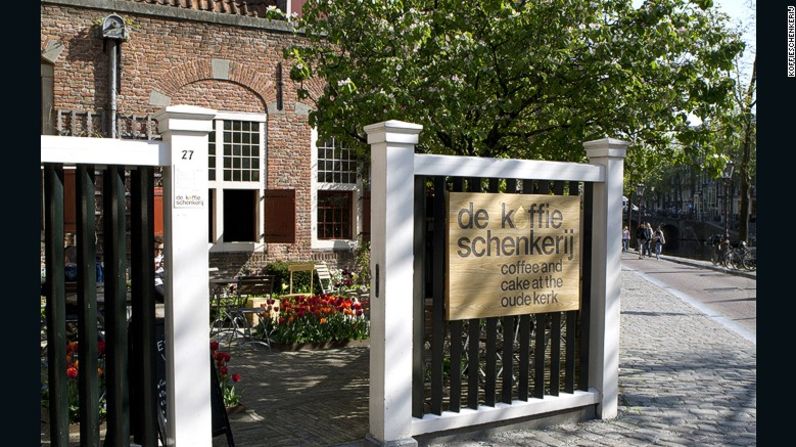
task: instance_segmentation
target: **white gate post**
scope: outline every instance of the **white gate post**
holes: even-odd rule
[[[371,234],[370,363],[369,440],[379,445],[390,446],[418,445],[411,437],[412,406],[413,288],[414,167],[414,148],[423,126],[394,120],[365,126],[371,148]]]
[[[208,134],[212,129],[212,121],[216,111],[192,106],[170,106],[154,115],[168,152],[163,174],[164,192],[164,237],[166,266],[165,321],[166,360],[168,445],[204,447],[212,447],[210,381],[210,371],[208,277],[208,250],[207,246],[208,224]]]
[[[605,181],[595,183],[593,193],[593,218],[591,295],[589,349],[589,385],[598,389],[600,393],[600,402],[597,407],[597,416],[603,419],[610,419],[616,417],[618,408],[618,378],[620,323],[620,302],[621,270],[620,266],[622,221],[623,166],[628,143],[620,140],[606,138],[583,143],[590,163],[605,167]]]

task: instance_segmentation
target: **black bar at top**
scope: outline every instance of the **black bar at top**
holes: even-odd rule
[[[480,340],[481,332],[479,319],[470,319],[468,322],[468,344],[467,348],[468,356],[468,387],[467,404],[468,408],[474,409],[478,408],[479,377],[480,365]],[[467,178],[467,190],[471,192],[477,192],[481,190],[480,182],[480,178]]]
[[[63,226],[64,200],[63,170],[62,165],[45,164],[43,172],[44,176],[45,218],[45,279],[47,339],[49,407],[50,429],[50,438],[52,446],[67,446],[69,441],[69,418],[66,367],[65,301],[64,266],[64,230]]]
[[[132,218],[131,259],[130,271],[132,279],[131,287],[132,305],[132,315],[134,331],[130,336],[137,349],[131,362],[139,365],[141,393],[141,420],[144,445],[150,442],[156,442],[158,410],[157,381],[156,370],[157,348],[155,342],[155,310],[154,271],[153,261],[154,257],[154,182],[153,169],[149,167],[141,167],[131,173]]]
[[[455,320],[450,322],[451,341],[450,378],[450,411],[459,412],[461,404],[461,370],[463,325],[462,320]],[[453,180],[453,191],[460,192],[464,191],[463,177],[455,177]]]
[[[445,197],[446,183],[444,177],[434,177],[434,225],[432,245],[432,297],[433,301],[432,324],[432,360],[431,383],[431,413],[440,415],[442,410],[443,384],[443,351],[445,332],[444,307],[444,294],[445,276],[444,271],[445,231]]]
[[[550,314],[551,320],[551,332],[550,336],[551,342],[551,361],[550,384],[550,394],[553,396],[559,396],[560,378],[560,365],[561,333],[561,312],[554,312]]]
[[[535,334],[534,367],[534,382],[533,397],[539,398],[543,398],[544,392],[544,370],[545,336],[545,332],[547,324],[547,313],[541,313],[536,315]]]
[[[425,186],[425,178],[421,176],[416,176],[414,190],[414,275],[413,280],[414,284],[413,311],[413,354],[412,409],[413,417],[422,418],[423,414],[424,394],[424,376],[423,372],[424,338],[425,277],[425,263],[426,259],[425,240],[426,225],[425,204],[426,191]]]
[[[578,331],[579,337],[579,360],[580,366],[578,382],[578,389],[588,391],[588,372],[590,317],[591,280],[592,234],[593,202],[593,184],[589,182],[584,182],[583,217],[583,226],[582,237],[583,241],[582,266],[581,270],[583,280],[581,290],[582,301],[579,313],[580,330]]]
[[[77,216],[77,246],[78,284],[77,295],[79,312],[78,329],[79,376],[78,376],[80,399],[80,432],[81,446],[96,447],[100,446],[99,431],[99,416],[98,349],[96,274],[95,211],[94,192],[94,167],[89,165],[78,165],[75,177],[78,209]]]
[[[127,366],[127,356],[128,348],[126,332],[126,297],[125,226],[124,170],[118,166],[108,166],[103,175],[103,206],[105,281],[106,318],[108,341],[106,346],[108,362],[108,445],[125,445],[129,440],[129,433],[126,437],[123,427],[128,424],[129,412],[126,396],[128,395]],[[140,380],[140,372],[136,369],[139,365],[135,363],[136,371],[132,375]],[[135,395],[140,396],[141,386],[135,388]]]

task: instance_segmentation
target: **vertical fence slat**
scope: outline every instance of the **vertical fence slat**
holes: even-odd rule
[[[560,380],[560,366],[561,332],[561,312],[555,312],[550,315],[551,319],[551,332],[550,336],[551,342],[551,360],[550,383],[550,395],[555,396],[559,396]]]
[[[514,323],[515,317],[512,316],[502,317],[503,337],[503,345],[502,362],[503,366],[502,383],[502,402],[511,404],[512,400],[513,376],[513,352],[514,330]]]
[[[138,435],[145,445],[156,442],[156,435],[158,431],[157,420],[156,368],[155,323],[154,274],[152,263],[154,256],[154,175],[152,167],[141,167],[131,172],[131,259],[130,272],[132,281],[131,286],[132,309],[131,320],[131,341],[134,348],[131,363],[135,365],[135,379],[130,378],[131,383],[135,380],[137,393],[140,397],[141,431]]]
[[[564,181],[554,181],[553,184],[552,190],[554,195],[564,195],[564,191],[565,183]]]
[[[565,313],[566,321],[565,348],[565,376],[564,391],[567,393],[573,393],[575,388],[574,389],[575,376],[574,372],[575,360],[575,338],[577,311],[570,311]]]
[[[481,332],[479,319],[468,319],[468,341],[468,387],[467,406],[471,409],[478,409],[478,404],[479,383],[480,361],[480,336]],[[467,178],[467,191],[472,192],[480,191],[480,178]]]
[[[491,406],[495,406],[497,370],[497,325],[499,318],[495,317],[486,318],[486,329],[487,333],[486,344],[486,378],[485,391],[486,395],[485,400],[486,405]],[[493,193],[497,193],[499,189],[499,179],[495,178],[489,178],[488,185],[488,192]]]
[[[542,194],[549,194],[551,190],[550,186],[550,182],[546,180],[542,181],[537,181],[537,182],[539,186],[539,193]]]
[[[78,165],[76,171],[76,191],[79,210],[77,214],[77,238],[78,288],[77,293],[79,313],[78,327],[79,383],[80,405],[80,432],[81,446],[99,446],[99,415],[98,411],[99,387],[97,374],[98,360],[98,348],[96,276],[95,218],[94,185],[93,165]]]
[[[518,384],[518,398],[527,402],[529,393],[529,383],[530,341],[532,326],[532,322],[531,315],[527,314],[521,316],[519,320],[520,328],[519,333],[520,355],[519,359]],[[533,192],[533,183],[529,180],[522,180],[521,191],[524,194],[529,194]]]
[[[544,377],[545,343],[545,332],[547,324],[547,313],[540,313],[535,316],[536,321],[535,328],[534,372],[534,384],[533,397],[539,398],[543,398],[544,392]]]
[[[588,391],[588,370],[589,366],[588,361],[589,357],[588,352],[590,323],[591,271],[592,240],[593,196],[593,184],[585,181],[583,193],[583,226],[582,237],[583,243],[582,258],[582,275],[581,298],[582,296],[581,308],[579,312],[579,361],[578,390]]]
[[[512,402],[513,378],[513,351],[514,343],[515,321],[519,321],[514,316],[502,317],[503,335],[504,339],[503,348],[503,365],[502,402],[510,404]],[[512,178],[506,180],[506,193],[515,193],[517,188],[517,180]]]
[[[550,382],[550,395],[555,396],[559,396],[560,382],[561,341],[561,312],[555,312],[550,314],[551,322],[551,331],[550,335],[551,343],[551,359]],[[553,181],[551,190],[554,195],[564,195],[565,181]]]
[[[574,393],[575,387],[575,354],[578,311],[570,311],[566,313],[566,334],[565,347],[566,351],[565,370],[565,379],[564,390],[568,393]],[[579,183],[574,181],[568,182],[568,195],[575,196],[579,194]]]
[[[433,298],[432,327],[432,360],[431,383],[431,412],[435,414],[441,414],[443,390],[443,350],[445,333],[444,306],[444,287],[445,279],[444,275],[445,207],[445,195],[446,183],[444,177],[434,177],[434,232],[432,244],[433,280],[432,290]]]
[[[486,371],[485,394],[485,405],[494,407],[495,403],[497,352],[496,348],[497,340],[497,327],[498,317],[486,318]]]
[[[105,284],[105,299],[109,306],[108,312],[111,334],[107,347],[112,371],[109,377],[108,387],[114,398],[114,429],[118,428],[119,406],[124,404],[125,382],[123,378],[127,373],[127,339],[124,335],[125,331],[122,327],[126,326],[126,240],[124,170],[119,166],[108,166],[103,173],[103,252],[106,269]],[[120,431],[115,431],[112,435],[118,438],[114,442],[130,442],[127,438],[119,440]]]
[[[414,215],[414,280],[413,334],[413,360],[412,413],[413,417],[422,418],[424,410],[424,346],[425,280],[425,271],[426,254],[425,245],[426,223],[426,214],[425,205],[426,197],[425,178],[421,176],[415,176]]]
[[[450,366],[450,411],[459,412],[461,403],[461,369],[462,347],[462,335],[463,325],[462,320],[455,320],[450,322],[451,351]],[[464,190],[462,177],[455,177],[453,184],[453,191],[460,192]],[[444,231],[447,232],[447,227]]]
[[[531,319],[530,315],[522,315],[519,319],[519,347],[520,351],[518,377],[518,396],[519,400],[527,401],[529,390],[528,380],[529,374],[529,353],[530,345]]]
[[[52,446],[68,446],[68,406],[66,364],[65,303],[64,268],[64,241],[63,218],[64,199],[63,170],[61,165],[45,164],[44,168],[45,224],[46,313],[47,335],[47,350],[50,438]],[[60,110],[59,112],[59,132],[60,130]]]
[[[518,183],[517,179],[507,179],[506,186],[507,184],[506,191],[508,193],[516,193],[517,191],[517,187]]]

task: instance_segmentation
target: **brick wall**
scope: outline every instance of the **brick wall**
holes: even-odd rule
[[[288,78],[289,64],[283,64],[283,110],[269,110],[269,104],[276,104],[276,72],[285,47],[302,42],[302,37],[291,33],[216,23],[209,23],[123,12],[122,17],[131,22],[129,40],[122,43],[121,86],[117,96],[117,107],[120,114],[143,116],[161,109],[167,100],[170,105],[189,104],[225,111],[268,113],[267,136],[267,188],[292,188],[296,190],[296,240],[294,244],[268,244],[265,253],[211,254],[211,265],[217,261],[226,270],[235,270],[235,266],[259,265],[271,260],[308,260],[312,258],[310,226],[310,186],[311,132],[306,112],[296,113],[296,85]],[[104,51],[97,23],[111,11],[48,4],[41,5],[41,49],[48,48],[54,40],[64,46],[54,61],[54,108],[95,112],[108,108],[108,55]],[[322,88],[322,83],[316,80],[308,84],[315,90]]]

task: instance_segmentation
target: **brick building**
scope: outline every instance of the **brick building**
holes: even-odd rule
[[[302,43],[303,37],[294,32],[290,21],[265,19],[269,7],[277,7],[288,15],[301,10],[302,0],[41,0],[41,34],[42,134],[148,139],[160,139],[152,114],[167,105],[188,104],[217,110],[215,129],[209,136],[210,233],[207,238],[211,264],[232,275],[244,266],[255,268],[273,260],[323,259],[333,264],[347,264],[360,237],[367,233],[362,211],[368,208],[351,152],[331,142],[317,141],[317,134],[307,121],[311,105],[300,102],[282,59],[283,48]],[[103,20],[115,13],[128,32],[127,40],[113,41],[103,37]],[[71,209],[67,203],[66,224],[69,231]],[[110,87],[112,72],[117,80],[115,93]],[[317,80],[310,88],[321,89],[323,84]]]

